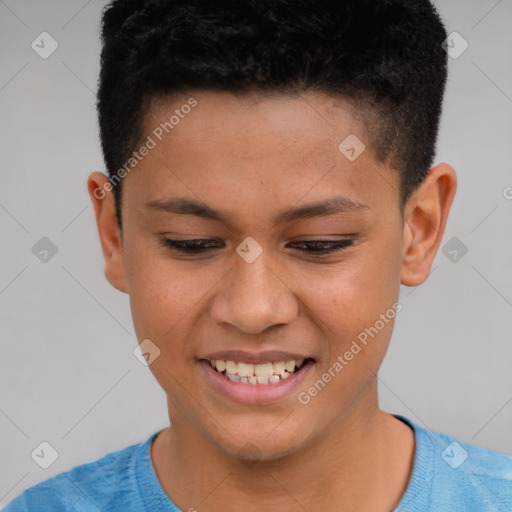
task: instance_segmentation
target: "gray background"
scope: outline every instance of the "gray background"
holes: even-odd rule
[[[2,351],[0,365],[0,505],[5,505],[24,489],[55,474],[141,440],[167,425],[166,397],[149,372],[131,353],[136,345],[127,296],[113,289],[104,278],[102,254],[86,189],[86,177],[92,170],[103,170],[94,104],[99,61],[99,19],[105,0],[30,1],[0,0],[0,38],[2,53],[0,72],[1,181],[0,192],[0,331]],[[459,186],[442,244],[464,244],[469,252],[454,262],[440,250],[428,281],[417,288],[402,287],[400,300],[405,307],[398,316],[391,346],[380,373],[380,401],[385,410],[407,416],[420,425],[490,449],[512,454],[512,340],[512,239],[512,184],[512,0],[445,0],[436,2],[449,32],[457,31],[469,42],[469,49],[458,58],[449,60],[450,74],[436,162],[448,162],[457,170]],[[29,455],[44,440],[56,449],[60,457],[47,469],[41,469]],[[45,30],[60,44],[50,58],[42,59],[30,45]],[[45,236],[57,246],[57,253],[44,264],[31,249]]]

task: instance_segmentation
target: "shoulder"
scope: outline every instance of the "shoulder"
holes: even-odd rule
[[[76,466],[69,470],[58,474],[27,489],[9,503],[3,512],[23,512],[39,510],[52,510],[80,512],[87,512],[101,510],[117,511],[128,510],[126,504],[135,505],[139,498],[137,479],[137,464],[138,456],[146,449],[153,438],[157,434],[153,434],[145,441],[128,446],[120,450],[109,453],[97,460]]]
[[[459,441],[446,434],[438,433],[433,440],[436,453],[436,461],[439,477],[437,486],[442,492],[451,487],[462,491],[465,495],[480,499],[484,501],[488,500],[507,505],[506,510],[512,510],[512,456],[507,455]]]
[[[416,458],[415,465],[422,464],[429,467],[430,510],[444,510],[448,511],[461,509],[475,511],[493,511],[512,510],[512,456],[500,453],[457,440],[451,436],[443,433],[431,431],[418,426],[409,421],[414,428],[417,442]]]

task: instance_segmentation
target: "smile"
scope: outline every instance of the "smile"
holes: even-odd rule
[[[272,352],[249,355],[240,351],[236,357],[237,351],[232,351],[232,355],[225,354],[226,359],[218,359],[224,355],[209,356],[199,360],[199,368],[212,389],[232,401],[250,405],[260,405],[274,403],[287,399],[293,400],[294,394],[311,373],[316,365],[316,361],[312,358],[287,357],[283,352],[279,357],[277,352]]]
[[[228,379],[234,382],[257,385],[264,384],[276,384],[288,378],[303,366],[305,359],[295,360],[271,362],[258,364],[246,363],[226,360],[210,360],[211,367]]]

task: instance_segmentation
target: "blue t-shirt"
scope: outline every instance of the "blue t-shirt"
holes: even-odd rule
[[[421,428],[403,416],[393,415],[413,428],[416,441],[414,466],[406,491],[394,512],[512,512],[512,457],[457,441],[450,436]],[[145,441],[108,454],[96,461],[77,466],[66,472],[61,473],[25,490],[8,505],[4,512],[107,512],[183,512],[167,496],[160,484],[151,461],[150,452],[151,443],[158,432],[153,434]]]

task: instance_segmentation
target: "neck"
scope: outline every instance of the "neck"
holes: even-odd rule
[[[334,424],[327,433],[291,454],[271,460],[259,461],[240,460],[222,450],[193,426],[186,423],[183,417],[173,415],[173,426],[161,432],[153,442],[151,453],[156,473],[165,492],[179,508],[186,511],[195,509],[201,512],[218,512],[228,510],[293,512],[307,510],[331,510],[334,502],[337,510],[362,510],[389,511],[395,508],[406,489],[414,459],[414,435],[411,429],[401,421],[380,410],[374,396],[373,407],[361,404]]]

